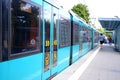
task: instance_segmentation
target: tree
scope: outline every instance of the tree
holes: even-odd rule
[[[88,10],[86,5],[82,4],[78,4],[74,6],[73,5],[72,11],[77,14],[77,15],[81,17],[88,23],[89,23],[89,17],[90,13],[89,15],[89,10]]]
[[[101,27],[99,30],[99,31],[105,35],[107,35],[105,33],[105,29]]]

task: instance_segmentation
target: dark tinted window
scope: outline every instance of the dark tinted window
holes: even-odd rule
[[[78,23],[74,22],[73,23],[73,44],[78,44],[79,43],[79,39],[80,35],[79,36],[80,27]]]
[[[11,33],[12,31],[11,36],[12,34],[11,39],[11,44],[12,54],[20,53],[23,52],[37,50],[39,47],[39,38],[40,40],[39,33],[39,20],[40,16],[39,12],[39,8],[29,3],[19,0],[20,1],[16,0],[13,0],[11,7],[11,27],[12,27],[11,31],[12,29]]]
[[[99,33],[95,31],[94,34],[94,43],[98,43],[99,39]]]
[[[84,26],[83,25],[81,33],[82,35],[81,34],[82,40],[82,42],[88,42],[88,29]]]
[[[91,29],[87,28],[86,35],[87,33],[87,42],[91,42],[92,34]]]
[[[69,46],[71,43],[71,24],[69,19],[64,17],[65,16],[61,16],[60,19],[60,47],[62,47]]]
[[[2,12],[2,28],[0,26],[0,30],[2,30],[0,36],[2,35],[2,38],[1,37],[0,39],[2,39],[1,43],[2,43],[2,57],[3,61],[6,60],[13,58],[19,57],[36,52],[36,51],[38,52],[39,51],[40,53],[40,46],[42,39],[40,35],[41,33],[40,29],[41,27],[40,18],[41,14],[41,7],[35,6],[31,1],[27,2],[20,0],[2,0],[2,11],[1,10],[0,12]],[[23,52],[25,53],[22,53]],[[19,53],[21,54],[18,54]]]

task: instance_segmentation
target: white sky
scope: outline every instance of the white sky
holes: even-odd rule
[[[63,6],[64,8],[68,10],[69,9],[70,9],[76,4],[82,3],[87,5],[88,7],[88,9],[90,13],[90,17],[93,18],[101,18],[99,17],[106,18],[116,18],[113,16],[117,16],[120,17],[120,0],[58,0]]]

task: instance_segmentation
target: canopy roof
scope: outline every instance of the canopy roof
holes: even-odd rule
[[[113,30],[119,27],[120,25],[120,18],[100,18],[98,19],[103,28],[106,28],[108,30]]]

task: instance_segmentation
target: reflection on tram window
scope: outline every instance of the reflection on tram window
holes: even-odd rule
[[[82,27],[82,32],[81,30],[82,36],[81,34],[82,40],[82,42],[87,42],[87,38],[86,29],[85,27]]]
[[[71,40],[71,29],[70,25],[71,27],[70,20],[69,19],[61,15],[60,20],[60,47],[65,47],[70,45],[71,43],[70,44]]]
[[[94,43],[98,43],[99,37],[99,33],[95,32]]]
[[[80,35],[79,34],[80,28],[78,23],[74,22],[73,23],[73,44],[78,44],[79,43],[79,39]]]
[[[82,27],[81,35],[82,39],[82,42],[90,42],[91,41],[91,37],[92,37],[90,29],[86,28],[87,27]]]
[[[12,33],[12,42],[11,40],[12,44],[11,43],[12,50],[12,54],[17,53],[29,51],[35,50],[38,48],[38,44],[37,46],[39,39],[38,41],[39,36],[38,38],[39,35],[38,34],[39,26],[38,21],[39,23],[38,19],[39,21],[38,17],[39,19],[39,8],[23,1],[19,0],[20,1],[14,0],[13,0],[11,10],[11,14],[12,12],[11,17],[12,15],[11,19]]]

